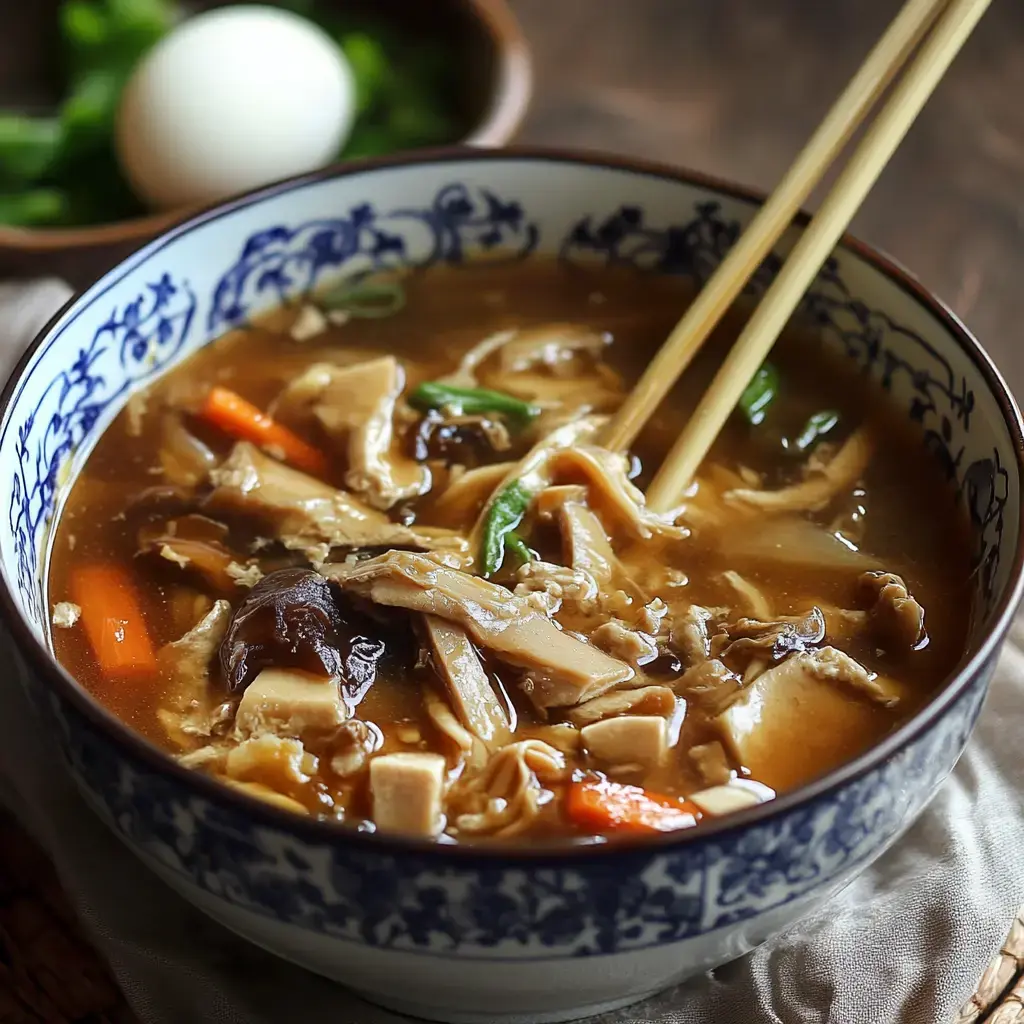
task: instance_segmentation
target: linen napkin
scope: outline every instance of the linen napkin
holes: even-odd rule
[[[600,1024],[679,1024],[698,1022],[885,1024],[946,1024],[968,996],[1003,939],[1024,892],[1024,634],[1021,618],[1002,657],[977,732],[953,774],[906,837],[840,895],[785,934],[738,961],[631,1008],[599,1018]],[[53,859],[70,899],[110,964],[131,1005],[144,1024],[344,1024],[399,1024],[406,1019],[373,1007],[335,985],[256,949],[205,918],[148,872],[86,808],[63,770],[53,745],[17,687],[0,683],[0,794]],[[59,281],[0,286],[0,376],[5,376],[33,334],[70,293]]]

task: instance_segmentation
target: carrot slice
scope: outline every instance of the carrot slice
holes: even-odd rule
[[[620,831],[643,832],[670,831],[692,827],[702,818],[702,811],[690,801],[666,795],[649,792],[640,787],[601,780],[572,783],[569,787],[566,800],[566,809],[571,819],[578,825],[598,831]]]
[[[215,386],[210,391],[200,412],[202,418],[234,438],[249,441],[274,454],[278,450],[285,460],[300,470],[322,478],[328,474],[328,461],[323,453],[236,393],[221,386]]]
[[[152,641],[129,576],[120,567],[96,564],[76,568],[71,579],[72,598],[82,609],[81,618],[87,637],[102,671],[106,676],[121,678],[139,676],[156,671],[156,658]]]

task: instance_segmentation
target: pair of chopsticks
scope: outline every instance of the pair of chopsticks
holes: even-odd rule
[[[878,99],[917,49],[917,56],[908,67],[764,296],[647,490],[647,505],[662,513],[675,507],[741,396],[851,220],[942,77],[992,0],[908,0],[770,197],[683,316],[608,427],[602,443],[614,450],[626,450],[711,333]]]

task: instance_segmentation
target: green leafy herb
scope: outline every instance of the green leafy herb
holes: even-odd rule
[[[60,190],[52,188],[35,188],[8,194],[0,193],[0,223],[13,226],[30,227],[53,225],[62,222],[66,215],[69,203],[66,194]]]
[[[824,410],[816,413],[810,417],[798,436],[792,443],[793,447],[802,452],[812,448],[817,442],[831,431],[839,423],[839,416],[837,412],[830,410]]]
[[[370,109],[375,97],[387,86],[391,73],[390,65],[386,54],[380,42],[364,32],[349,32],[340,41],[341,48],[352,72],[356,87],[356,108],[357,116],[363,115]]]
[[[361,318],[382,318],[391,316],[399,312],[405,306],[406,296],[404,288],[397,282],[379,282],[364,281],[356,283],[345,283],[322,294],[319,298],[320,304],[326,309],[332,311],[343,311],[354,317]]]
[[[496,496],[488,510],[483,529],[481,557],[481,565],[484,577],[490,577],[501,568],[504,562],[506,547],[510,546],[508,538],[519,526],[533,498],[533,494],[519,481],[512,481]]]
[[[521,536],[515,531],[511,531],[506,535],[505,542],[505,548],[507,552],[515,557],[520,565],[528,564],[531,561],[533,556],[531,550]]]
[[[477,415],[495,413],[503,415],[521,425],[527,423],[539,414],[539,410],[525,401],[502,392],[481,388],[468,388],[433,382],[423,382],[409,396],[409,403],[421,411],[450,408],[458,414]]]
[[[140,215],[145,209],[126,182],[115,154],[114,135],[116,115],[123,88],[140,60],[194,6],[184,0],[63,0],[58,7],[63,77],[69,91],[54,117],[34,118],[0,112],[0,223],[23,225],[103,223]],[[369,10],[352,10],[320,0],[279,0],[280,4],[316,22],[337,42],[352,70],[356,87],[357,119],[340,156],[344,158],[378,155],[416,147],[452,142],[465,133],[456,76],[459,63],[451,58],[458,44],[418,31],[399,33]],[[389,316],[405,304],[399,286],[375,286],[371,292],[343,296],[333,308],[346,309],[355,317]],[[22,199],[16,195],[21,188],[32,194]]]
[[[0,180],[12,182],[32,182],[50,167],[59,149],[61,141],[61,124],[56,118],[27,117],[0,113]]]
[[[173,27],[178,15],[178,5],[170,0],[65,0],[60,12],[60,28],[68,58],[70,77],[73,84],[82,76],[98,70],[127,77],[141,57]]]
[[[779,373],[772,364],[766,362],[760,367],[743,392],[738,403],[738,407],[742,414],[753,427],[763,422],[767,409],[778,394],[780,382]]]

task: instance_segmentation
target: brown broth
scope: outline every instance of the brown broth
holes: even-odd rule
[[[971,604],[966,525],[937,466],[927,457],[913,426],[889,410],[877,386],[857,373],[810,334],[792,330],[781,339],[772,356],[783,380],[783,391],[762,428],[751,428],[734,416],[716,443],[708,461],[732,468],[742,465],[764,475],[768,483],[792,478],[794,462],[778,445],[779,435],[793,436],[813,412],[834,408],[847,432],[866,420],[887,443],[875,453],[864,480],[865,548],[904,579],[927,612],[928,645],[896,655],[860,641],[843,648],[870,669],[900,679],[910,694],[895,711],[851,699],[840,720],[808,714],[804,741],[782,750],[759,780],[780,791],[795,787],[854,757],[911,716],[949,676],[964,650]],[[616,270],[572,270],[537,262],[518,267],[428,271],[408,278],[406,309],[389,319],[351,321],[301,345],[280,332],[292,314],[280,310],[254,328],[230,334],[207,347],[153,386],[151,402],[220,381],[264,408],[290,379],[314,361],[350,362],[385,351],[405,359],[411,384],[451,370],[462,353],[495,329],[571,320],[612,333],[611,363],[629,380],[635,380],[679,316],[689,296],[680,281]],[[129,412],[123,411],[102,437],[72,491],[58,526],[49,579],[50,602],[71,600],[70,578],[77,565],[90,561],[119,563],[133,575],[155,644],[173,641],[191,626],[187,604],[201,587],[170,563],[136,557],[136,534],[146,516],[130,504],[139,491],[161,484],[157,417],[144,417],[141,435],[131,436]],[[688,578],[686,597],[697,604],[722,605],[728,598],[715,576],[725,569],[739,570],[769,596],[776,614],[799,614],[815,602],[851,607],[852,579],[809,569],[767,570],[758,566],[727,564],[696,536],[671,554]],[[54,629],[53,643],[58,658],[91,693],[147,738],[170,749],[156,717],[167,683],[156,676],[127,683],[106,680],[79,629]],[[643,469],[636,483],[644,487],[738,331],[735,318],[719,329],[634,447]],[[360,707],[360,716],[380,724],[388,750],[429,748],[431,729],[417,697],[424,680],[415,675],[380,679]],[[673,759],[644,777],[645,786],[681,796],[701,786],[685,751],[708,737],[708,724],[700,715],[687,713]],[[363,789],[344,786],[326,771],[321,787],[355,818],[368,813]],[[530,834],[572,832],[549,806]],[[531,734],[533,716],[525,701],[514,695],[523,735]],[[231,446],[208,429],[201,436],[220,454]],[[245,524],[232,524],[234,542],[252,540]],[[422,502],[421,516],[430,523],[430,501]]]

